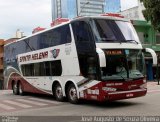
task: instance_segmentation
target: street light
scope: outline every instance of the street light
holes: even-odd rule
[[[81,13],[85,6],[90,3],[89,1],[85,3],[84,4],[81,8],[80,12],[78,14],[79,17]]]

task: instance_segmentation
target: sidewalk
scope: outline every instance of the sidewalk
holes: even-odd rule
[[[156,92],[160,92],[160,84],[159,86],[157,81],[148,81],[147,84],[148,93]]]

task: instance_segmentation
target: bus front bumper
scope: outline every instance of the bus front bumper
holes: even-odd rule
[[[106,95],[106,99],[107,101],[111,101],[125,99],[133,98],[138,97],[145,96],[147,92],[147,89],[135,89],[137,90],[124,91],[120,91],[108,93],[108,95]]]

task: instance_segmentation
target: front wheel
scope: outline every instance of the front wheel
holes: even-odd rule
[[[18,95],[19,94],[18,90],[18,86],[16,82],[14,82],[12,88],[13,89],[13,93],[14,95]]]
[[[76,104],[78,103],[78,99],[76,87],[72,84],[68,87],[67,92],[68,101],[71,103]]]

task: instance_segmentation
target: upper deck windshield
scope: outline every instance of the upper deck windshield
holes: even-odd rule
[[[144,58],[143,54],[141,50],[104,50],[106,58],[106,67],[101,68],[101,76],[102,80],[121,80],[130,79],[128,78],[134,79],[143,78],[145,74],[145,67]]]
[[[135,30],[131,23],[126,21],[113,20],[101,19],[94,19],[94,21],[95,29],[93,30],[96,36],[96,42],[101,43],[117,43],[117,42],[121,43],[126,42],[135,43],[139,43],[139,40]]]

